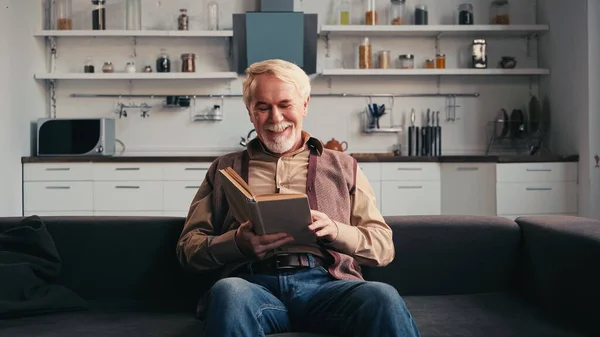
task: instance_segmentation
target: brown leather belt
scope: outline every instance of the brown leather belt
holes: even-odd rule
[[[283,271],[299,269],[303,269],[327,265],[326,260],[313,254],[301,253],[282,253],[264,260],[253,262],[250,266],[251,270],[256,273],[270,273],[279,271]],[[311,267],[309,255],[311,255],[314,263]]]

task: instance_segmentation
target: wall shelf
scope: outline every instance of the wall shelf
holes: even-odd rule
[[[392,37],[434,37],[438,36],[445,37],[476,37],[480,38],[487,37],[527,37],[549,31],[549,25],[377,25],[373,26],[369,25],[322,25],[320,31],[320,35],[329,36],[347,36]]]
[[[214,79],[236,79],[239,75],[235,72],[209,72],[203,73],[199,72],[195,73],[146,73],[141,72],[137,73],[39,73],[34,76],[36,80],[177,80],[186,79],[191,80]]]
[[[490,76],[524,76],[547,75],[550,73],[549,69],[526,68],[506,69],[460,69],[455,69],[323,69],[320,75],[327,76],[423,76],[427,75],[434,76],[481,76],[485,75]]]
[[[40,37],[183,37],[233,37],[233,30],[228,30],[210,31],[206,30],[188,31],[172,31],[150,30],[79,30],[43,30],[35,33],[35,36]]]

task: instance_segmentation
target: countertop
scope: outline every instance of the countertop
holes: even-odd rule
[[[470,163],[474,162],[483,163],[517,163],[540,162],[579,162],[579,155],[574,155],[561,156],[557,155],[534,155],[536,156],[516,155],[501,156],[489,155],[452,155],[432,157],[416,156],[393,156],[372,154],[367,156],[359,155],[354,156],[358,162],[428,162],[451,163]],[[188,162],[204,162],[209,163],[215,160],[218,156],[111,156],[83,156],[77,157],[69,156],[43,157],[32,156],[28,157],[22,157],[21,163],[56,163],[99,162],[132,163],[165,163]]]

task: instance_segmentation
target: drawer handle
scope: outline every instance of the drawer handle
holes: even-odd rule
[[[46,171],[68,171],[71,169],[69,168],[46,168]]]
[[[119,185],[114,187],[117,189],[138,189],[141,187],[139,186],[127,186]]]
[[[479,169],[479,167],[459,167],[458,166],[457,171],[478,171]]]
[[[397,168],[398,171],[422,171],[422,168]]]
[[[138,168],[117,168],[114,170],[119,171],[138,171],[140,170],[139,166]]]
[[[526,169],[526,171],[531,172],[550,172],[553,170],[551,169]]]
[[[550,191],[553,189],[550,187],[527,187],[526,190],[529,191]]]
[[[424,187],[422,186],[399,186],[396,188],[401,189],[421,189]]]
[[[185,186],[185,189],[198,189],[201,187],[199,186]]]
[[[70,189],[70,186],[47,186],[44,188],[48,189],[61,190],[65,190]]]
[[[208,170],[205,168],[186,168],[183,170],[188,171],[195,171]]]

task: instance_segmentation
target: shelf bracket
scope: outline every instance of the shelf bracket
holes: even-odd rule
[[[54,73],[56,69],[57,50],[57,46],[56,37],[52,36],[49,37],[49,38],[51,54],[50,65],[50,73]]]
[[[436,54],[441,52],[440,51],[439,41],[442,34],[443,33],[437,33],[435,37],[435,48]]]
[[[57,107],[56,100],[56,85],[55,80],[49,80],[50,92],[50,114],[52,118],[56,118],[56,105]]]
[[[330,56],[330,39],[329,34],[328,32],[325,36],[326,55],[326,58],[329,58]]]
[[[440,94],[441,92],[441,76],[437,76],[436,83],[437,90],[437,94]]]
[[[527,35],[526,40],[526,57],[529,58],[531,57],[531,40],[536,36],[532,34],[531,35]]]
[[[328,89],[331,89],[332,87],[332,79],[331,77],[327,77],[327,85]]]
[[[135,35],[133,38],[133,56],[131,57],[136,58],[137,56],[137,38]]]

